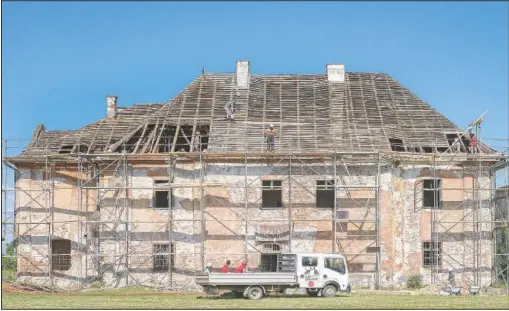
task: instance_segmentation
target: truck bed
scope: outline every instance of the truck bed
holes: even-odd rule
[[[249,272],[247,273],[220,273],[200,274],[196,275],[196,283],[199,285],[217,286],[224,285],[256,285],[254,284],[263,285],[293,285],[297,284],[296,273],[267,272]]]

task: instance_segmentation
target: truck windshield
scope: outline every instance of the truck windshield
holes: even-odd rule
[[[346,271],[344,262],[342,258],[325,258],[325,268],[335,271],[341,274],[345,274]]]

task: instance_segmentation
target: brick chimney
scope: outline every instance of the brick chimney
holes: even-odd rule
[[[237,86],[240,87],[248,87],[249,83],[249,61],[237,61],[236,64],[236,78]]]
[[[345,68],[344,64],[329,64],[326,66],[327,70],[327,78],[329,82],[344,82],[345,80]]]
[[[115,118],[117,114],[117,105],[118,97],[114,95],[111,95],[107,96],[107,118]]]

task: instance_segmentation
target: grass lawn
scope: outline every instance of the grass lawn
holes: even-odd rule
[[[2,292],[2,309],[9,309],[338,309],[477,309],[509,309],[509,296],[473,296],[443,297],[436,295],[425,295],[419,296],[399,295],[363,294],[338,295],[334,298],[314,298],[306,296],[292,296],[266,297],[258,301],[252,301],[244,299],[224,298],[202,294],[189,294],[165,293],[149,290],[128,288],[124,289],[74,293],[24,293]]]

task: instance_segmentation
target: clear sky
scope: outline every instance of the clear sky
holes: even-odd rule
[[[3,2],[2,10],[2,70],[3,138],[30,138],[37,123],[42,123],[50,130],[79,128],[106,115],[106,94],[117,94],[121,106],[168,100],[200,74],[202,66],[213,72],[234,72],[236,59],[248,59],[251,63],[251,71],[258,73],[323,73],[327,63],[344,63],[348,71],[384,72],[389,74],[463,129],[485,110],[489,110],[483,126],[482,137],[507,139],[509,131],[508,61],[509,49],[508,2],[384,2],[380,3],[364,2],[217,2],[213,3],[193,2],[42,2]],[[507,146],[507,142],[487,141],[493,145]]]

